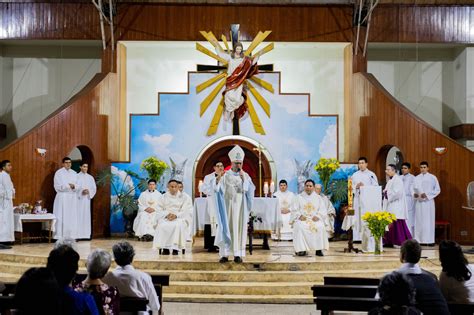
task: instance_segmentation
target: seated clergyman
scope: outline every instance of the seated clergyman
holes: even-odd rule
[[[138,201],[138,205],[139,207],[137,216],[134,221],[133,228],[135,234],[140,240],[147,241],[151,241],[155,232],[156,223],[157,219],[157,209],[158,203],[162,198],[161,193],[156,190],[156,182],[153,178],[148,181],[148,189],[140,194]]]
[[[172,179],[168,183],[168,190],[158,202],[157,213],[157,225],[153,245],[153,249],[160,249],[162,254],[169,255],[172,249],[173,255],[177,255],[181,250],[185,249],[186,242],[188,234],[188,229],[191,223],[192,213],[192,203],[190,199],[185,197],[179,190],[178,181]]]
[[[324,224],[327,214],[324,202],[321,197],[314,192],[314,180],[308,179],[305,183],[305,188],[303,192],[296,197],[293,203],[290,223],[293,224],[293,242],[295,251],[299,257],[307,254],[307,252],[316,251],[316,256],[323,256],[322,250],[328,250],[329,244],[326,229]]]

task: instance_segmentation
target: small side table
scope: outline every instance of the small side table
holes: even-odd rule
[[[55,215],[51,213],[45,214],[18,214],[14,213],[14,222],[15,232],[20,232],[20,244],[22,244],[23,240],[40,239],[43,237],[41,236],[35,236],[23,237],[23,223],[44,223],[47,225],[48,237],[48,243],[51,243],[52,233],[54,230],[54,225],[56,221]]]

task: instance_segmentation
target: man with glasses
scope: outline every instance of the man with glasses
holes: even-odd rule
[[[57,239],[65,237],[69,237],[74,239],[78,238],[78,226],[77,222],[78,218],[77,199],[77,193],[80,189],[77,184],[78,175],[75,171],[71,169],[72,161],[68,156],[62,159],[63,167],[57,171],[54,176],[54,188],[57,194],[56,194],[53,206],[53,212],[57,220],[56,227],[54,233],[54,239]]]
[[[401,170],[402,174],[401,178],[403,182],[405,194],[405,198],[408,212],[407,223],[408,228],[410,231],[411,235],[414,235],[415,213],[415,207],[413,195],[413,187],[415,179],[415,176],[410,173],[411,169],[411,164],[407,162],[402,164]]]
[[[209,219],[210,224],[205,224],[204,237],[204,248],[208,250],[208,252],[213,252],[217,251],[217,247],[214,244],[214,238],[216,233],[217,225],[216,213],[217,209],[216,202],[216,198],[214,190],[216,186],[216,179],[222,177],[224,173],[224,164],[220,161],[215,161],[214,166],[214,172],[209,174],[204,177],[202,191],[207,197],[207,212]]]
[[[414,237],[421,245],[433,245],[435,242],[435,207],[434,198],[439,195],[440,191],[439,183],[436,177],[429,173],[429,167],[428,162],[424,161],[420,163],[420,169],[421,173],[415,179],[414,186],[415,212],[415,233]]]

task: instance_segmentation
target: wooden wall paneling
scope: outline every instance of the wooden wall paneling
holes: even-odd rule
[[[348,141],[355,142],[360,141],[360,154],[368,157],[369,161],[375,162],[372,166],[379,178],[383,178],[383,156],[379,152],[387,145],[395,145],[402,149],[405,159],[412,163],[412,168],[417,175],[419,171],[418,164],[423,160],[429,161],[431,172],[439,178],[442,192],[440,196],[436,198],[437,218],[450,221],[452,226],[452,236],[454,240],[464,243],[474,243],[474,227],[470,215],[460,208],[466,201],[466,185],[474,179],[474,153],[434,129],[425,123],[392,97],[371,74],[354,74],[354,89],[366,89],[365,93],[356,93],[358,99],[353,100],[357,107],[368,106],[366,114],[359,116],[360,126],[360,137],[352,133]],[[436,147],[447,147],[447,152],[441,156],[432,151]],[[468,231],[466,236],[461,236],[461,231]],[[361,113],[362,110],[355,108],[354,113]],[[374,131],[378,132],[376,136],[372,136]],[[355,121],[358,117],[352,117]]]
[[[40,123],[36,127],[4,148],[0,150],[0,157],[12,160],[14,167],[12,177],[17,193],[15,203],[27,202],[32,203],[41,198],[44,200],[44,206],[51,211],[55,194],[53,186],[53,179],[54,173],[61,165],[61,159],[68,154],[75,147],[79,145],[86,145],[94,154],[94,166],[90,172],[95,175],[99,169],[110,166],[108,155],[108,116],[99,114],[100,90],[108,88],[107,75],[99,74],[92,79],[90,83],[67,103]],[[110,190],[106,187],[100,188],[94,202],[94,209],[93,236],[103,236],[107,234],[109,222],[108,218],[110,210]],[[38,146],[48,150],[45,157],[40,157],[35,150]]]

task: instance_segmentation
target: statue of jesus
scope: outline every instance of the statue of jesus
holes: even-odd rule
[[[224,59],[228,62],[228,75],[226,79],[226,87],[223,93],[225,106],[224,117],[225,120],[232,120],[236,114],[237,118],[241,118],[245,113],[247,109],[246,102],[247,95],[246,91],[245,80],[250,78],[258,72],[257,62],[260,56],[259,52],[253,57],[245,57],[242,43],[238,42],[234,45],[233,52],[229,54],[223,50],[215,39],[212,43],[216,49],[218,56]]]

